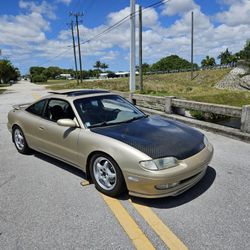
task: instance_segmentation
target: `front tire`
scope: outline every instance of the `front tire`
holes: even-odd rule
[[[120,195],[125,192],[126,188],[126,186],[123,175],[119,167],[115,161],[110,157],[104,154],[96,154],[91,158],[90,163],[90,174],[93,181],[97,190],[107,195],[112,197],[116,197]]]
[[[12,138],[13,136],[13,141],[15,145],[15,146],[19,153],[26,154],[28,154],[30,152],[30,148],[29,148],[27,143],[23,132],[20,127],[16,126],[13,129]]]

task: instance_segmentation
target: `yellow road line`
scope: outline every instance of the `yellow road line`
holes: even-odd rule
[[[129,237],[132,241],[136,249],[140,250],[146,250],[155,249],[151,242],[149,240],[136,223],[128,213],[126,210],[118,200],[104,195],[102,195],[104,200],[109,207],[112,211],[123,228]]]
[[[41,98],[42,97],[38,94],[33,92],[32,95],[36,101],[37,100]]]
[[[83,182],[82,180],[80,184],[83,186],[86,186],[90,184],[91,183],[87,180],[83,180]]]
[[[138,212],[162,240],[167,246],[169,249],[174,250],[187,250],[188,248],[181,241],[160,219],[152,210],[152,209],[146,206],[135,203],[133,203],[130,199],[130,201],[135,208]]]

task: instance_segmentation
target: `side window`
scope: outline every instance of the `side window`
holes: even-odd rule
[[[27,108],[26,111],[27,111],[33,114],[40,116],[42,115],[43,111],[46,101],[46,99],[39,101],[32,105]]]
[[[63,100],[57,99],[51,99],[48,104],[45,111],[45,115],[44,115],[46,119],[56,122],[59,119],[63,119],[65,118],[70,119],[74,119],[75,116],[73,111],[69,103]]]

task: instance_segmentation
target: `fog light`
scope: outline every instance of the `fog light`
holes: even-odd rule
[[[175,187],[180,183],[178,182],[174,182],[176,183],[162,184],[156,185],[155,188],[159,190],[163,190]]]

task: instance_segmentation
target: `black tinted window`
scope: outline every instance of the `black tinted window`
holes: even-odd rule
[[[63,100],[57,99],[51,99],[48,104],[44,114],[45,118],[50,119],[48,120],[55,121],[55,122],[59,119],[67,118],[70,119],[74,119],[75,116],[73,111],[69,103]]]
[[[29,112],[33,114],[41,116],[43,112],[44,107],[46,102],[46,100],[42,100],[32,105],[26,109]]]

